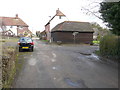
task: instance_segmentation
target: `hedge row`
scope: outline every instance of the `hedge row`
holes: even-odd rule
[[[120,59],[120,37],[118,36],[112,35],[114,34],[110,34],[105,36],[101,39],[100,44],[100,54],[104,56],[111,57],[111,58]]]

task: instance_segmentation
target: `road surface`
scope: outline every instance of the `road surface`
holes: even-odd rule
[[[35,44],[35,47],[34,52],[19,52],[22,53],[20,58],[18,59],[24,59],[24,64],[21,71],[20,71],[13,84],[13,87],[16,88],[117,88],[118,86],[118,74],[117,65],[114,63],[108,62],[100,59],[100,58],[93,54],[94,51],[100,48],[97,47],[99,46],[80,45],[60,45],[62,46],[56,45],[52,45],[46,44],[38,40],[34,40]]]

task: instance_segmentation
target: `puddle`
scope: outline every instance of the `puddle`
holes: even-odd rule
[[[88,57],[89,59],[100,60],[99,56],[96,55],[92,53],[90,56],[85,56]]]
[[[95,55],[94,53],[86,52],[79,52],[80,54],[85,56],[90,59],[93,59],[100,60],[99,56]]]
[[[82,55],[91,55],[91,51],[89,49],[88,51],[82,52],[77,52],[80,53]]]
[[[87,86],[85,85],[83,80],[78,80],[77,82],[73,81],[69,78],[66,78],[64,79],[67,84],[74,87],[85,88],[87,88]]]
[[[99,56],[95,55],[97,54],[91,53],[93,54],[89,53],[79,53],[82,55],[86,56],[87,58],[96,60],[100,60]],[[80,56],[80,58],[81,58],[81,57]]]

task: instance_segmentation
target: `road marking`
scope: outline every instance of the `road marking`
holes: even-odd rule
[[[52,78],[55,80],[56,80],[56,77]]]
[[[52,52],[53,57],[56,58],[56,54]]]
[[[53,59],[50,61],[54,62],[57,60]]]
[[[57,67],[52,67],[53,70],[57,69],[55,68]]]

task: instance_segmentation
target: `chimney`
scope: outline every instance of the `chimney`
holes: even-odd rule
[[[56,16],[65,16],[59,9],[59,7],[57,11],[56,9]]]
[[[16,14],[16,18],[18,18],[18,14]]]
[[[56,9],[56,16],[59,12],[59,7],[57,11]]]

